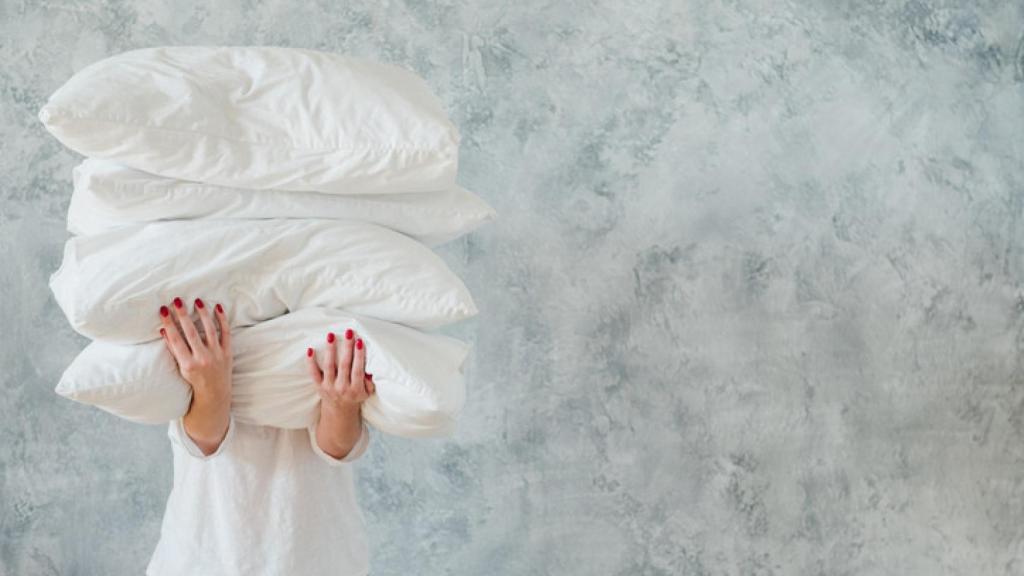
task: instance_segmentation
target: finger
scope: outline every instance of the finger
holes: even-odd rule
[[[356,338],[354,346],[354,351],[351,369],[351,386],[358,387],[360,393],[365,392],[365,348],[364,341],[360,338]]]
[[[329,385],[334,385],[337,375],[337,366],[336,339],[333,332],[328,332],[327,337],[327,345],[324,354],[324,365],[323,369],[325,381]]]
[[[175,297],[173,303],[182,331],[189,346],[194,353],[203,351],[205,347],[192,320],[187,311],[181,298]]]
[[[160,306],[160,313],[162,335],[168,347],[175,359],[179,364],[186,358],[191,356],[191,353],[181,336],[167,306]]]
[[[195,298],[194,305],[204,329],[205,339],[206,346],[212,349],[219,349],[220,345],[213,319],[210,314],[204,303],[200,298]]]
[[[373,381],[373,375],[368,373],[366,376],[366,381],[365,386],[366,392],[368,396],[375,394],[375,385]]]
[[[338,388],[343,391],[350,384],[354,341],[354,331],[348,328],[345,333],[345,340],[341,348],[341,356],[339,370],[339,384]]]
[[[220,345],[223,351],[230,353],[231,351],[231,329],[224,309],[220,303],[215,304],[215,313],[220,330]]]
[[[313,349],[314,348],[307,348],[307,358],[306,362],[308,371],[313,382],[318,386],[322,385],[324,375],[319,366]]]

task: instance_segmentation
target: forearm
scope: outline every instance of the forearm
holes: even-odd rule
[[[325,403],[321,405],[321,414],[316,430],[316,439],[320,449],[332,457],[338,459],[345,458],[358,442],[362,433],[362,422],[360,404],[340,406],[329,405]]]
[[[223,398],[213,393],[194,393],[189,409],[183,419],[183,424],[187,434],[206,456],[215,452],[225,437],[228,430],[230,415],[230,396]]]

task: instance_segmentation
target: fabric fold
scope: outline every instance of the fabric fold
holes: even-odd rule
[[[427,247],[403,235],[370,223],[311,220],[174,221],[119,228],[99,235],[70,238],[61,265],[48,282],[58,303],[75,330],[88,337],[118,343],[139,343],[159,338],[158,307],[176,297],[201,297],[212,303],[224,302],[232,327],[247,326],[307,307],[326,306],[420,328],[434,328],[471,317],[478,311],[466,287],[439,257]]]
[[[341,311],[324,308],[307,308],[233,332],[234,359],[232,413],[237,422],[293,429],[306,428],[317,421],[319,396],[306,368],[306,348],[314,348],[321,356],[324,336],[329,330],[340,334],[351,327],[366,343],[366,371],[373,374],[377,392],[363,404],[363,416],[374,428],[395,436],[414,437],[450,435],[465,401],[464,365],[470,347],[459,340]],[[131,346],[96,341],[87,346],[64,372],[55,391],[64,397],[102,409],[127,420],[150,424],[164,423],[180,417],[188,410],[192,390],[179,374],[173,358],[160,340]]]

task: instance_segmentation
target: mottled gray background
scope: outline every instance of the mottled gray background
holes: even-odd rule
[[[56,397],[51,388],[85,341],[69,329],[45,286],[60,257],[71,168],[80,160],[43,132],[34,115],[52,90],[89,62],[127,49],[164,44],[265,44],[309,47],[393,60],[419,70],[447,103],[463,134],[461,182],[497,207],[501,221],[441,250],[473,290],[482,311],[480,319],[449,330],[474,342],[468,408],[454,440],[424,442],[379,438],[359,468],[359,487],[371,533],[374,574],[1010,575],[1024,573],[1024,224],[1024,4],[1010,1],[871,1],[487,2],[31,1],[1,0],[0,25],[0,575],[141,574],[155,543],[172,473],[165,428],[136,426]]]

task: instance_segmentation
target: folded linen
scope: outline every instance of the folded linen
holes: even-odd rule
[[[320,399],[307,371],[305,352],[308,346],[322,351],[325,334],[330,331],[340,334],[350,327],[366,342],[366,371],[373,374],[376,391],[363,405],[362,412],[368,423],[383,432],[406,437],[449,435],[465,399],[463,366],[469,347],[455,339],[341,311],[323,308],[308,308],[233,331],[232,343],[234,356],[232,414],[240,422],[285,428],[303,428],[315,422]],[[56,390],[62,396],[97,407],[128,420],[143,423],[162,423],[181,416],[188,410],[192,390],[178,373],[174,359],[161,340],[137,345],[121,345],[97,341],[86,347],[64,372]]]
[[[373,224],[347,221],[275,220],[224,221],[206,220],[160,222],[119,228],[97,235],[73,237],[66,242],[62,266],[50,276],[49,286],[73,328],[87,337],[118,343],[138,343],[159,338],[158,306],[180,296],[188,301],[195,297],[226,304],[231,327],[246,326],[306,307],[326,306],[420,328],[431,328],[469,318],[478,312],[468,290],[459,279],[431,249],[401,234]]]
[[[110,161],[88,158],[74,169],[74,189],[68,210],[68,231],[77,235],[101,233],[120,226],[156,221],[200,218],[221,219],[315,218],[357,220],[381,225],[406,234],[428,245],[440,244],[467,233],[495,216],[494,209],[476,195],[458,186],[438,191],[387,195],[340,194],[243,189],[167,178],[132,169]]]

